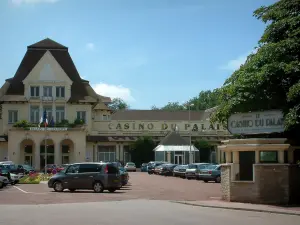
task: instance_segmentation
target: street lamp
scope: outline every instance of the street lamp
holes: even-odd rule
[[[194,106],[194,104],[190,104],[188,105],[189,109],[189,123],[190,127],[189,138],[189,146],[190,144],[189,148],[190,146],[189,151],[189,164],[193,163],[192,162],[192,154],[191,156],[192,152],[191,150],[192,146],[192,136],[191,138],[192,134],[192,128],[190,123],[191,117],[190,113],[191,111],[191,106]]]

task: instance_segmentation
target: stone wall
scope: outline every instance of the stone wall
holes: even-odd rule
[[[298,165],[290,165],[289,172],[289,184],[290,182],[289,191],[289,203],[292,204],[300,204],[300,166]]]
[[[222,199],[228,201],[230,201],[230,190],[231,172],[231,164],[223,164],[221,168],[221,187]]]
[[[222,179],[221,183],[222,199],[228,201],[267,204],[285,204],[300,203],[300,167],[286,164],[254,164],[254,181],[240,181],[232,180],[232,164],[223,164],[221,172]]]
[[[289,200],[289,164],[257,164],[254,166],[255,170],[255,183],[257,184],[258,192],[257,201],[262,203],[269,204],[288,204]]]

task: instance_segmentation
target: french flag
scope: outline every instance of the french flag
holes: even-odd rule
[[[43,112],[43,115],[40,120],[40,123],[43,123],[46,128],[48,125],[47,113],[46,110]]]

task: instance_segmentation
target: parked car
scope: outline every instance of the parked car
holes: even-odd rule
[[[3,176],[0,176],[0,189],[1,189],[6,186],[10,183],[7,177]]]
[[[196,179],[197,177],[197,175],[201,169],[204,169],[209,165],[211,164],[207,163],[193,163],[195,164],[190,164],[186,170],[185,174],[186,178],[190,180],[191,179]]]
[[[124,167],[119,167],[119,168],[121,179],[122,186],[124,186],[128,184],[129,179],[129,175],[127,171]]]
[[[159,166],[168,162],[161,162],[153,161],[155,162],[151,161],[153,162],[149,162],[147,168],[148,166],[148,174],[154,174],[154,170],[156,166]]]
[[[143,163],[141,166],[141,172],[147,172],[148,170],[147,166],[148,164],[147,163]]]
[[[4,167],[8,170],[9,170],[10,173],[18,174],[20,173],[24,174],[25,172],[25,171],[22,165],[16,164],[4,164],[4,163],[0,165],[3,167]]]
[[[220,183],[221,181],[221,165],[209,165],[204,169],[200,170],[199,174],[197,176],[198,179],[201,180],[202,180],[207,183],[209,181],[215,181],[216,183]]]
[[[61,192],[65,190],[63,189],[68,189],[72,192],[78,189],[90,189],[97,193],[100,193],[107,189],[110,192],[114,192],[122,187],[121,178],[119,170],[116,166],[111,163],[76,163],[70,165],[64,170],[59,173],[55,174],[48,182],[48,187],[53,189],[57,192]]]
[[[163,166],[164,165],[166,164],[162,164],[157,166],[154,168],[154,169],[153,173],[156,174],[160,174],[162,170]]]
[[[173,170],[173,176],[178,177],[185,178],[185,174],[186,170],[188,167],[188,165],[180,165],[176,166]]]
[[[168,176],[172,176],[173,174],[173,169],[178,165],[174,164],[164,164],[163,163],[162,168],[159,174],[161,175]]]
[[[131,162],[127,162],[124,168],[129,172],[131,171],[136,172],[136,167],[135,163]]]
[[[18,175],[10,173],[9,169],[4,165],[2,163],[0,166],[0,176],[5,177],[7,178],[9,183],[12,185],[14,185],[18,183],[19,182],[19,178]]]
[[[22,166],[24,170],[24,173],[27,174],[31,173],[35,173],[36,171],[32,166],[25,164],[23,165]]]

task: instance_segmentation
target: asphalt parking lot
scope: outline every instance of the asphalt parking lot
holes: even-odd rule
[[[205,183],[201,181],[192,180],[188,180],[180,178],[159,176],[160,175],[148,175],[147,173],[135,172],[131,172],[130,177],[129,184],[125,186],[120,190],[113,193],[106,192],[97,194],[92,191],[77,191],[73,194],[66,190],[62,193],[57,193],[48,188],[47,184],[37,184],[27,185],[23,184],[14,186],[10,186],[1,190],[0,191],[0,204],[43,204],[66,203],[92,202],[107,201],[118,201],[134,199],[168,200],[181,201],[190,201],[203,200],[220,199],[221,195],[220,184],[216,183]]]

